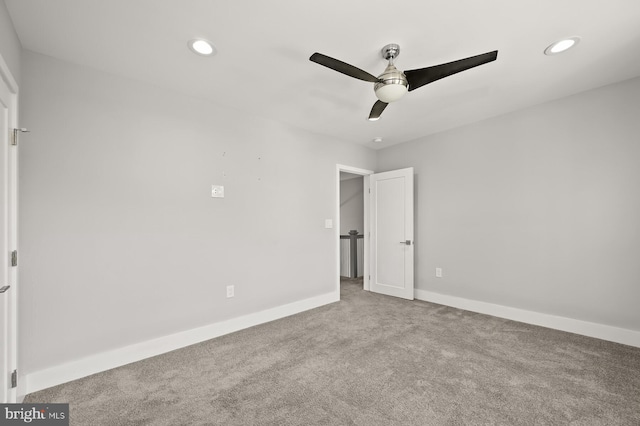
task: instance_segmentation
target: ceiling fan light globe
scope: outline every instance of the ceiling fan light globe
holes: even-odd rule
[[[375,93],[379,100],[388,103],[396,101],[400,99],[407,93],[408,89],[404,84],[388,84],[379,86],[375,89]]]

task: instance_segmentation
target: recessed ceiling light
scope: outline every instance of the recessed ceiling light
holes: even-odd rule
[[[377,137],[373,139],[372,142],[376,143],[380,143],[384,140],[380,137]]]
[[[209,42],[203,39],[195,39],[189,41],[188,44],[189,47],[193,52],[203,56],[214,56],[217,52],[214,46]]]
[[[547,55],[553,55],[558,54],[565,51],[579,43],[581,38],[576,36],[575,37],[571,37],[560,40],[555,42],[546,48],[543,52]]]

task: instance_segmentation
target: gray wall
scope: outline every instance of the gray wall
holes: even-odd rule
[[[340,235],[347,235],[350,230],[358,230],[360,234],[364,234],[364,205],[363,182],[363,176],[345,180],[340,182]]]
[[[20,84],[21,80],[21,45],[16,33],[4,0],[0,0],[0,54],[4,60],[17,83]]]
[[[21,306],[22,366],[24,374],[111,349],[336,291],[335,229],[324,229],[324,219],[336,219],[336,163],[374,170],[375,152],[360,146],[340,142],[152,86],[84,68],[26,51],[23,57],[22,120],[32,130],[21,148]],[[226,198],[213,200],[210,195],[212,184],[225,185]],[[227,300],[224,288],[235,284],[235,297]]]
[[[416,288],[434,292],[636,330],[640,329],[640,80],[633,79],[380,151],[378,157],[380,171],[412,166],[416,173]],[[435,278],[435,267],[443,267],[443,278]]]

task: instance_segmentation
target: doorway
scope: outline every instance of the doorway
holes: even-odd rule
[[[348,179],[347,174],[356,175],[354,179],[360,176],[363,184],[363,248],[362,252],[363,290],[414,300],[414,237],[413,220],[414,201],[413,186],[414,174],[413,167],[374,174],[373,171],[338,165],[336,175],[336,207],[337,226],[335,230],[336,252],[336,291],[340,299],[340,237],[342,228],[340,219],[341,213],[341,175]]]
[[[364,267],[363,269],[364,241],[364,176],[344,172],[340,172],[340,217],[339,221],[340,227],[340,273],[341,289],[347,284],[363,288]]]
[[[338,296],[340,292],[340,286],[341,276],[348,270],[350,279],[352,275],[362,276],[362,286],[363,290],[369,290],[368,268],[369,260],[368,246],[369,248],[368,235],[369,194],[369,184],[368,177],[374,171],[341,165],[337,165],[336,178],[337,209],[336,214],[336,226],[335,233],[337,258],[336,285]],[[351,252],[347,255],[342,247],[350,247],[352,240],[360,250],[355,260],[351,258]],[[357,235],[350,235],[349,231],[358,231]]]

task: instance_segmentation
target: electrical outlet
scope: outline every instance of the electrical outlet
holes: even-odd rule
[[[435,276],[439,278],[442,278],[442,268],[436,268],[435,271]]]
[[[230,285],[226,287],[226,294],[227,298],[231,298],[234,297],[234,286],[232,285]]]
[[[212,185],[211,196],[214,198],[224,198],[224,186],[218,185]]]

